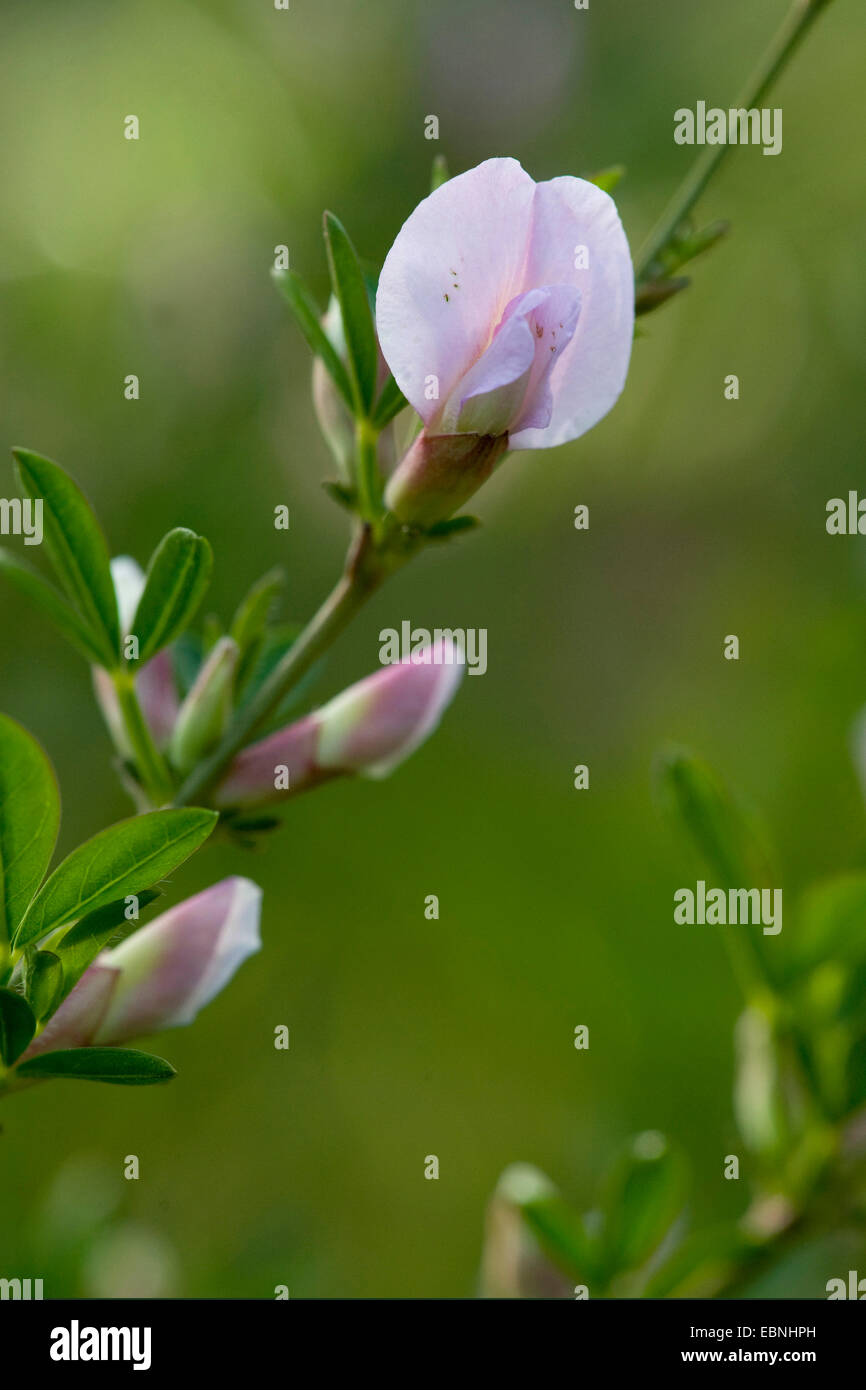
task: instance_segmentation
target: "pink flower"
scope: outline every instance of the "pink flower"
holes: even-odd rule
[[[374,778],[386,776],[432,733],[459,685],[464,670],[452,642],[438,641],[407,660],[388,666],[356,683],[314,713],[248,747],[234,761],[216,792],[215,805],[223,808],[274,802],[341,774],[359,773]]]
[[[633,337],[634,279],[628,244],[613,200],[593,184],[570,175],[536,184],[514,159],[497,157],[443,184],[417,207],[401,229],[387,257],[379,281],[376,311],[380,346],[398,384],[423,421],[426,429],[390,479],[385,500],[402,520],[427,524],[450,514],[474,491],[506,449],[547,448],[573,440],[592,428],[612,407],[625,383]],[[481,477],[475,482],[469,437],[479,446]],[[491,440],[499,441],[497,458],[490,462]]]
[[[113,949],[100,953],[25,1053],[26,1058],[48,1051],[83,1046],[121,1044],[134,1037],[190,1023],[201,1009],[225,987],[243,961],[260,947],[259,925],[262,894],[256,883],[236,876],[223,881],[168,910]]]

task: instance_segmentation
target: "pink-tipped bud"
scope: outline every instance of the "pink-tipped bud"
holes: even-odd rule
[[[222,808],[257,805],[279,800],[340,774],[360,774],[375,778],[386,776],[432,733],[459,685],[464,669],[456,647],[449,641],[440,641],[413,655],[411,659],[387,667],[353,685],[315,713],[248,748],[236,758],[216,793],[215,804]]]
[[[207,1003],[226,986],[244,960],[260,948],[261,888],[246,878],[232,877],[221,882],[170,909],[115,948],[99,955],[24,1055],[80,1046],[121,1044],[139,1036],[190,1023]]]

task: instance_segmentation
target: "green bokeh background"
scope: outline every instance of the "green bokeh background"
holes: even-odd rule
[[[645,324],[623,400],[590,436],[552,453],[514,455],[476,501],[484,529],[424,557],[383,591],[334,652],[316,694],[323,697],[376,666],[379,628],[401,623],[488,628],[489,672],[466,680],[438,735],[388,782],[336,784],[296,803],[281,834],[258,856],[212,847],[175,876],[175,898],[232,872],[252,875],[265,889],[264,948],[194,1026],[153,1043],[179,1067],[179,1080],[152,1093],[55,1083],[12,1098],[2,1113],[0,1274],[46,1275],[46,1294],[134,1292],[153,1288],[182,1295],[271,1296],[277,1282],[297,1296],[469,1296],[475,1289],[485,1202],[505,1164],[536,1162],[585,1207],[609,1158],[634,1130],[659,1127],[683,1145],[694,1167],[691,1213],[699,1224],[740,1211],[746,1192],[721,1176],[733,1142],[730,1035],[739,1001],[716,932],[674,926],[671,896],[695,871],[653,802],[651,759],[669,738],[692,745],[763,811],[780,847],[787,904],[807,881],[866,863],[866,820],[848,747],[850,721],[866,700],[864,541],[826,536],[825,502],[862,485],[865,166],[857,151],[866,13],[856,0],[835,0],[775,92],[785,116],[783,155],[737,150],[701,205],[704,217],[731,217],[733,237],[695,267],[693,288]],[[673,144],[673,110],[701,99],[727,107],[787,8],[787,0],[619,0],[577,13],[568,0],[294,0],[286,13],[261,0],[3,0],[0,101],[0,439],[57,457],[96,503],[114,549],[145,560],[168,525],[189,524],[212,539],[217,559],[210,605],[226,618],[246,584],[275,562],[288,570],[286,615],[305,618],[330,586],[342,556],[346,521],[319,487],[332,468],[309,404],[309,354],[268,281],[278,242],[324,298],[321,209],[332,207],[369,260],[377,262],[428,185],[432,154],[443,151],[455,173],[491,155],[515,155],[537,179],[626,163],[617,201],[635,248],[695,154]],[[0,594],[0,705],[40,737],[56,765],[65,800],[61,850],[126,814],[83,665],[10,590]],[[94,1249],[94,1233],[116,1204],[118,1227]],[[273,506],[291,506],[291,531],[273,531]],[[574,764],[590,765],[590,791],[572,790]],[[740,662],[722,660],[725,634],[740,635]],[[139,1155],[141,1180],[123,1182],[123,1158]],[[590,1025],[590,1051],[573,1050],[575,1024]],[[572,529],[576,504],[590,505],[590,531]],[[274,1051],[273,1028],[290,1026],[291,1051]],[[423,1180],[424,1155],[440,1157],[440,1181]],[[142,399],[125,402],[121,382],[134,371]],[[740,375],[740,401],[722,398],[728,372]],[[440,921],[424,920],[426,894],[440,895]],[[141,119],[139,143],[121,134],[128,113]],[[440,117],[438,145],[423,138],[428,113]],[[0,493],[15,495],[11,466],[0,465]]]

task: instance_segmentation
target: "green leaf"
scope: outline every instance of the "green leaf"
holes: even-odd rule
[[[793,940],[796,968],[802,971],[819,965],[827,960],[858,965],[866,958],[866,874],[849,874],[819,883],[808,890],[799,904],[797,927]]]
[[[441,154],[437,154],[433,159],[431,175],[430,193],[435,192],[437,188],[441,186],[448,181],[450,176],[447,162],[445,156]]]
[[[300,276],[295,271],[272,271],[273,279],[283,295],[303,336],[314,355],[320,358],[340,394],[350,410],[354,412],[354,398],[351,382],[345,366],[324,330],[320,321],[320,313],[309,291]]]
[[[22,486],[32,499],[42,498],[44,506],[44,543],[62,585],[88,626],[105,643],[108,666],[115,663],[120,641],[117,601],[110,569],[109,554],[105,539],[89,503],[72,479],[55,463],[28,450],[14,448],[13,455],[16,461]]]
[[[294,644],[303,629],[300,624],[285,623],[273,626],[267,630],[262,648],[251,677],[239,703],[239,708],[243,709],[250,703],[257,691]],[[296,708],[308,698],[310,689],[320,677],[327,657],[321,657],[284,698],[271,717],[262,728],[264,732],[269,731],[269,726],[276,728],[284,724],[286,714]]]
[[[375,407],[372,418],[373,425],[379,430],[383,429],[409,404],[393,377],[389,376],[381,392]]]
[[[660,255],[659,259],[666,275],[670,275],[684,265],[699,255],[710,249],[730,232],[730,222],[721,220],[712,223],[698,232],[687,231],[683,236],[673,239]]]
[[[60,798],[53,770],[41,747],[29,733],[7,716],[0,714],[0,942],[11,940],[47,870],[55,844],[60,818]]]
[[[657,763],[657,774],[664,807],[683,827],[702,860],[714,874],[720,887],[727,889],[771,886],[776,877],[765,838],[754,817],[737,804],[707,765],[684,750],[672,749],[662,754]]]
[[[255,834],[268,832],[280,827],[283,822],[279,816],[250,816],[236,815],[225,818],[227,826],[233,831]]]
[[[625,175],[626,169],[624,165],[619,164],[610,166],[588,177],[588,182],[592,183],[603,191],[609,193],[617,186]]]
[[[36,1019],[29,1004],[22,996],[7,988],[0,988],[0,1058],[6,1066],[11,1066],[29,1045],[36,1028]]]
[[[580,1216],[562,1197],[557,1189],[544,1174],[526,1164],[515,1164],[502,1175],[494,1199],[515,1207],[543,1253],[560,1269],[574,1278],[584,1281],[589,1280],[595,1271],[591,1245]]]
[[[76,1079],[122,1085],[149,1085],[170,1081],[176,1074],[176,1069],[162,1058],[138,1050],[107,1047],[85,1047],[40,1054],[21,1064],[16,1073],[18,1077],[34,1079]]]
[[[325,480],[321,485],[325,491],[337,504],[350,511],[355,511],[358,503],[358,494],[355,488],[335,480]]]
[[[642,1292],[645,1298],[685,1297],[710,1299],[735,1274],[740,1272],[760,1254],[762,1247],[759,1241],[745,1233],[736,1225],[716,1227],[689,1235],[651,1276]]]
[[[41,938],[54,929],[84,916],[120,898],[139,893],[173,871],[199,847],[212,831],[218,817],[216,812],[195,808],[183,808],[156,811],[128,819],[104,830],[71,853],[57,868],[36,896],[19,927],[15,942],[18,947]]]
[[[456,535],[470,531],[482,525],[479,519],[470,515],[463,515],[440,521],[427,528],[423,534],[434,540],[446,540]]]
[[[185,528],[175,528],[163,538],[150,561],[144,590],[139,601],[131,631],[138,638],[139,648],[138,660],[142,664],[148,661],[160,650],[171,643],[188,625],[198,608],[209,584],[213,563],[212,548],[204,538]]]
[[[646,280],[636,286],[635,299],[635,315],[639,316],[647,313],[657,308],[682,291],[688,288],[691,282],[687,276],[668,279],[662,278]]]
[[[34,1013],[40,1021],[51,1015],[60,1003],[63,980],[63,969],[59,956],[48,950],[39,950],[35,954],[27,972],[27,995]]]
[[[364,415],[369,415],[374,400],[378,370],[378,349],[374,322],[364,277],[355,249],[340,221],[330,211],[324,214],[324,229],[333,290],[340,307],[354,389],[355,404]]]
[[[238,694],[243,689],[252,673],[261,650],[267,625],[284,584],[284,575],[282,569],[276,568],[269,571],[252,586],[236,611],[228,634],[235,642],[239,650],[238,666],[235,681],[235,689]]]
[[[637,1136],[615,1166],[607,1183],[603,1205],[606,1214],[605,1254],[609,1275],[632,1269],[644,1262],[662,1240],[682,1208],[685,1196],[685,1167],[682,1159],[658,1132],[648,1131]]]
[[[115,664],[116,657],[100,634],[92,632],[85,622],[56,589],[34,570],[20,561],[7,550],[0,548],[0,571],[10,583],[41,609],[58,630],[88,661],[102,666]]]
[[[127,901],[123,898],[88,914],[71,927],[59,938],[52,939],[51,949],[58,953],[63,970],[63,985],[59,1003],[71,990],[102,950],[117,944],[135,931],[140,924],[138,917],[131,919],[127,918]],[[158,890],[150,889],[136,894],[139,914],[162,895]]]
[[[233,691],[239,655],[237,644],[228,636],[220,639],[203,664],[178,713],[168,748],[169,758],[174,767],[184,774],[190,772],[218,743],[225,731],[231,715]]]

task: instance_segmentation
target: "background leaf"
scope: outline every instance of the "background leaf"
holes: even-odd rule
[[[332,213],[325,212],[324,225],[329,265],[334,293],[339,302],[357,404],[365,414],[369,414],[374,400],[378,370],[378,349],[375,328],[366,285],[356,251],[344,227]]]
[[[393,376],[389,376],[380,394],[373,413],[373,423],[378,429],[382,429],[395,418],[397,414],[407,406],[408,402],[396,382]]]
[[[796,931],[793,938],[796,965],[798,970],[813,967],[825,960],[845,961],[856,965],[866,959],[866,874],[848,874],[814,885],[804,894],[798,909]]]
[[[764,834],[754,817],[737,804],[708,765],[685,750],[669,748],[658,759],[657,770],[664,806],[680,823],[687,833],[701,860],[714,874],[717,885],[724,888],[768,886],[778,881]]]
[[[685,1195],[685,1167],[681,1156],[670,1147],[662,1135],[653,1130],[637,1136],[614,1167],[606,1185],[604,1204],[606,1216],[605,1251],[609,1274],[632,1269],[644,1262],[662,1240],[682,1208]]]
[[[587,1282],[595,1275],[595,1261],[591,1244],[580,1215],[566,1202],[552,1182],[538,1170],[526,1164],[515,1164],[504,1172],[496,1189],[495,1201],[507,1203],[518,1211],[524,1224],[535,1240],[539,1248],[552,1263],[571,1278]]]
[[[54,1012],[60,1001],[60,994],[63,983],[63,970],[60,959],[53,951],[41,950],[36,952],[27,971],[27,996],[36,1018],[41,1021]]]
[[[20,561],[7,550],[0,548],[0,573],[43,612],[60,632],[89,662],[104,666],[114,664],[115,658],[103,635],[92,631],[76,611],[53,586],[34,570]]]
[[[25,449],[13,449],[22,486],[32,499],[41,498],[44,504],[44,543],[63,587],[91,628],[103,637],[112,660],[119,652],[119,622],[116,596],[111,574],[107,544],[92,509],[81,491],[65,471],[52,461]]]
[[[274,271],[273,275],[274,281],[285,299],[301,332],[314,355],[319,357],[350,411],[354,410],[354,394],[347,370],[322,326],[318,308],[302,278],[295,271]]]
[[[175,528],[163,538],[150,561],[145,584],[130,631],[138,638],[139,648],[138,661],[143,664],[180,634],[197,611],[209,583],[213,564],[213,557],[210,545],[204,538],[185,528]]]
[[[239,658],[234,688],[238,693],[242,690],[253,671],[262,647],[266,628],[277,599],[284,585],[284,572],[277,567],[269,571],[252,586],[236,611],[228,632],[239,648]]]
[[[0,941],[11,940],[46,872],[54,849],[60,818],[60,798],[53,770],[41,747],[29,733],[7,716],[0,715]]]
[[[6,1066],[11,1066],[29,1045],[36,1028],[36,1019],[29,1004],[22,996],[7,988],[0,988],[0,1057]]]
[[[217,820],[217,813],[197,808],[183,808],[157,811],[134,817],[110,827],[76,849],[62,862],[43,886],[21,923],[16,940],[17,947],[39,939],[55,928],[84,916],[116,900],[150,887],[189,857],[210,834]]]
[[[123,1085],[151,1085],[171,1080],[176,1074],[176,1069],[163,1059],[137,1050],[106,1047],[86,1047],[40,1054],[21,1064],[17,1070],[18,1077],[36,1079],[77,1079]]]

